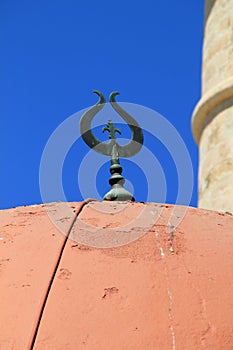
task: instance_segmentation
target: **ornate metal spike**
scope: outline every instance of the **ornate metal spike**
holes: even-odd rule
[[[106,128],[105,126],[102,130],[102,132],[108,131],[109,133],[109,139],[113,139],[116,140],[116,136],[115,134],[117,131],[120,135],[121,134],[121,130],[117,128],[115,128],[111,120],[109,120]]]
[[[119,161],[119,157],[130,157],[138,153],[142,146],[143,142],[143,134],[139,125],[132,116],[131,116],[120,106],[119,106],[115,100],[115,96],[119,94],[119,92],[112,92],[109,97],[111,105],[116,112],[121,116],[131,129],[132,133],[132,137],[130,142],[124,146],[119,145],[116,139],[116,133],[121,134],[121,129],[115,128],[111,120],[109,120],[107,126],[102,129],[103,132],[108,131],[110,140],[107,144],[102,142],[95,137],[91,130],[91,123],[94,117],[105,105],[106,101],[102,93],[96,90],[92,91],[99,96],[99,102],[86,112],[85,112],[80,121],[80,131],[83,139],[89,147],[94,149],[97,152],[106,155],[111,156],[111,165],[110,169],[111,175],[109,182],[111,189],[104,197],[105,200],[118,200],[122,201],[129,200],[135,201],[133,197],[123,186],[125,181],[122,175],[122,168]]]

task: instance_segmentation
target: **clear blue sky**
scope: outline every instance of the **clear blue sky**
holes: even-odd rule
[[[184,140],[192,159],[195,180],[191,206],[197,206],[197,147],[192,137],[190,123],[192,112],[201,95],[201,51],[203,32],[203,12],[204,0],[189,1],[185,0],[170,1],[158,0],[108,2],[110,1],[76,1],[72,0],[30,1],[2,0],[0,6],[0,96],[1,132],[0,136],[1,156],[0,208],[42,203],[39,185],[39,168],[42,153],[48,139],[61,122],[76,112],[95,103],[97,99],[91,90],[98,89],[108,96],[111,91],[118,90],[121,94],[117,100],[143,105],[157,111],[171,122]],[[78,163],[88,149],[81,141],[70,150],[63,168],[64,191],[68,200],[79,201],[83,199],[77,184],[77,173]],[[168,190],[166,202],[176,203],[177,178],[172,160],[160,145],[145,135],[146,144],[156,155],[164,171]],[[133,184],[136,190],[135,194],[138,201],[146,200],[145,192],[147,187],[143,169],[128,161],[123,161],[124,174]],[[101,196],[109,187],[107,181],[109,177],[108,163],[99,170],[96,185]],[[91,174],[87,174],[87,183],[96,180],[91,178]],[[154,186],[158,186],[155,173]],[[155,195],[154,201],[160,201]]]

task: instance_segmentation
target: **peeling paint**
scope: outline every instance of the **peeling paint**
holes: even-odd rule
[[[172,343],[172,350],[176,350],[176,342],[174,325],[172,311],[172,303],[173,305],[172,297],[171,286],[168,269],[166,258],[163,247],[162,247],[160,239],[158,229],[157,231],[155,226],[155,233],[157,246],[160,252],[164,265],[164,271],[166,282],[166,286],[168,298],[168,316],[170,325],[169,325]]]

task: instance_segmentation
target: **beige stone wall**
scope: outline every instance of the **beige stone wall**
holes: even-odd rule
[[[219,82],[227,79],[233,75],[233,0],[206,0],[205,16],[206,16],[204,32],[203,55],[202,82],[202,93],[204,94],[215,86],[219,84]]]
[[[212,121],[211,124],[207,126],[203,132],[200,144],[200,155],[201,159],[199,167],[199,207],[224,211],[229,211],[233,213],[233,103],[232,106],[222,110]]]
[[[194,136],[199,146],[200,155],[199,168],[199,207],[216,210],[233,212],[233,0],[206,0],[205,5],[205,20],[203,50],[202,85],[202,97],[195,109],[192,122]]]

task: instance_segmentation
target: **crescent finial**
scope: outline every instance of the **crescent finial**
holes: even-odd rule
[[[80,121],[80,131],[83,139],[89,147],[94,149],[97,152],[106,155],[111,156],[111,168],[110,166],[111,177],[109,180],[109,184],[111,185],[111,189],[104,197],[105,200],[129,200],[134,201],[134,197],[123,186],[125,180],[121,174],[122,172],[122,168],[119,161],[119,157],[130,157],[138,153],[142,146],[143,142],[143,135],[142,130],[136,120],[115,101],[115,97],[120,94],[118,91],[112,92],[109,97],[110,104],[116,112],[120,115],[130,128],[132,133],[132,137],[129,143],[123,146],[119,145],[116,139],[116,132],[122,134],[119,128],[115,128],[111,120],[108,120],[108,124],[102,130],[103,132],[108,131],[110,141],[107,143],[102,142],[95,137],[91,130],[91,123],[94,117],[104,106],[106,102],[102,93],[97,90],[92,91],[99,96],[99,102],[91,108],[85,112]]]
[[[85,112],[80,121],[80,132],[84,141],[89,147],[94,149],[97,152],[106,155],[111,156],[112,152],[113,145],[116,145],[119,156],[125,158],[130,157],[138,153],[142,146],[143,142],[143,134],[141,129],[139,125],[134,118],[119,105],[115,100],[115,96],[119,95],[119,91],[115,91],[110,94],[109,99],[110,103],[113,108],[123,119],[127,123],[130,128],[132,133],[132,137],[130,142],[126,145],[122,146],[118,144],[115,138],[110,137],[110,141],[108,143],[104,143],[97,139],[92,132],[91,127],[91,123],[96,114],[104,107],[106,101],[102,93],[97,90],[92,91],[99,96],[99,101],[92,108]]]

